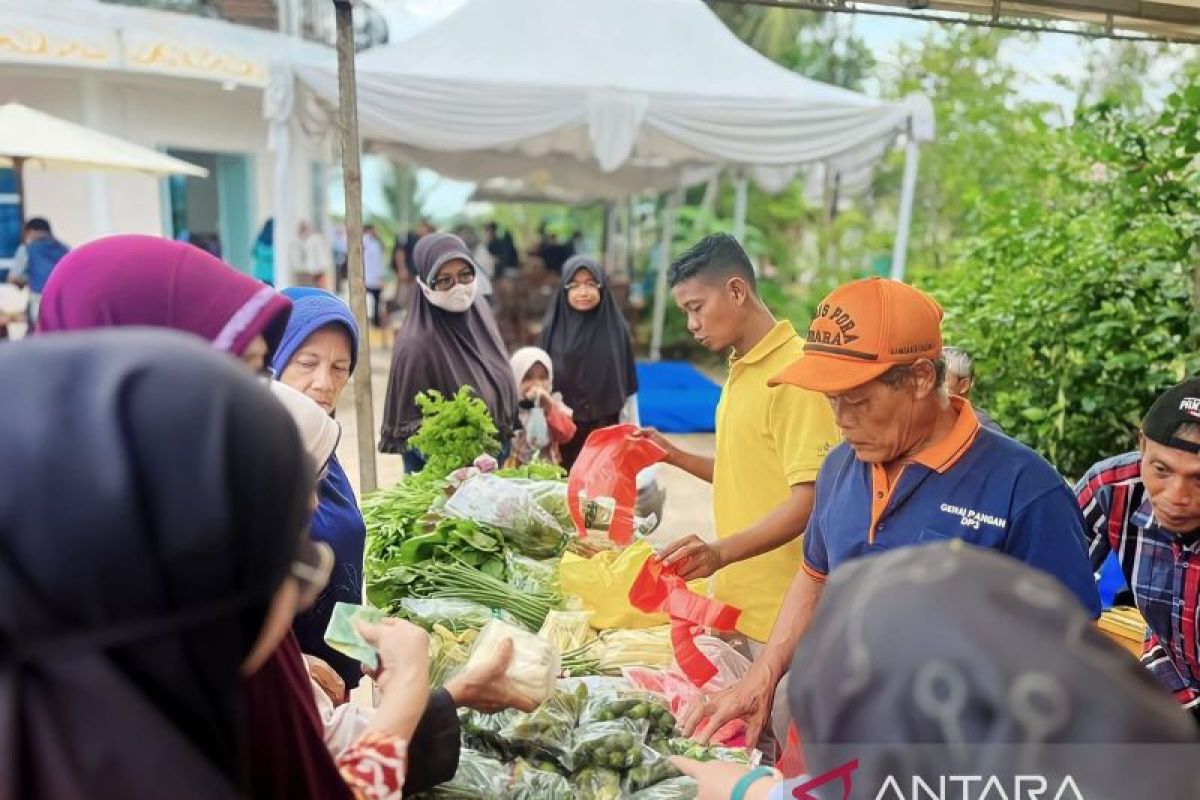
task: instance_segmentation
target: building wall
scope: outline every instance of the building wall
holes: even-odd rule
[[[219,153],[238,153],[251,156],[253,227],[255,232],[272,212],[274,157],[267,149],[267,126],[261,115],[261,91],[242,87],[229,91],[212,82],[121,73],[0,65],[0,96],[154,149],[180,148]],[[133,174],[30,168],[26,170],[26,215],[48,217],[63,240],[75,244],[113,233],[165,234],[169,223],[165,181],[156,177]],[[302,150],[291,159],[292,196],[297,199],[297,215],[312,216],[308,198],[313,196],[311,161],[324,158],[294,135],[293,144]]]

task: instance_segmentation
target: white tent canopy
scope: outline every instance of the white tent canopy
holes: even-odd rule
[[[391,144],[421,164],[423,154],[503,152],[515,160],[515,169],[503,177],[520,177],[550,155],[566,155],[608,174],[640,170],[716,164],[782,168],[829,159],[911,130],[921,140],[932,135],[932,113],[923,97],[894,105],[804,78],[770,61],[737,39],[701,0],[472,0],[444,20],[411,38],[360,55],[357,66],[360,124],[365,140]],[[326,65],[300,64],[296,68],[302,81],[327,101],[337,101],[336,73]],[[462,160],[457,177],[494,177],[476,173],[468,158]]]
[[[903,205],[911,207],[917,142],[933,138],[933,113],[927,98],[915,96],[890,104],[801,77],[743,44],[701,0],[469,0],[455,12],[417,35],[358,56],[357,81],[360,129],[369,146],[462,180],[502,177],[578,191],[597,198],[618,199],[635,191],[676,189],[706,178],[714,168],[737,168],[771,190],[787,185],[801,165],[832,161],[858,163],[862,153],[880,154],[903,134],[913,169],[906,170]],[[302,84],[328,104],[337,104],[337,71],[322,63],[296,63],[293,67]],[[654,309],[655,344],[660,340],[666,294],[664,245]],[[272,77],[281,95],[290,92],[292,74],[279,71]],[[895,259],[903,271],[903,248],[898,245]]]

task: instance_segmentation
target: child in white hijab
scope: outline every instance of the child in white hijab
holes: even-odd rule
[[[548,353],[536,347],[527,347],[517,351],[511,358],[510,363],[518,391],[520,428],[514,434],[509,466],[521,466],[536,462],[541,462],[561,465],[560,445],[573,439],[576,431],[572,410],[562,402],[561,395],[553,392],[553,366]]]

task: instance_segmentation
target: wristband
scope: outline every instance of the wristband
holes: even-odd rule
[[[745,800],[745,796],[750,786],[759,780],[766,777],[774,777],[775,771],[768,767],[760,766],[753,769],[740,778],[733,788],[730,796],[730,800]]]

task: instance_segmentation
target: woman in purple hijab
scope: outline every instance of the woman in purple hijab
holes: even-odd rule
[[[38,332],[125,326],[165,327],[192,333],[209,340],[214,347],[243,359],[255,372],[264,369],[284,333],[292,303],[282,295],[193,245],[150,236],[120,235],[97,240],[75,249],[61,260],[44,289]]]
[[[432,388],[450,397],[462,386],[469,386],[486,405],[499,431],[499,441],[509,443],[517,423],[518,399],[507,355],[489,306],[477,293],[476,266],[463,240],[451,234],[437,233],[422,237],[414,249],[413,262],[418,281],[407,318],[396,339],[381,432],[380,451],[404,454],[406,472],[413,473],[424,467],[424,457],[408,448],[408,440],[417,432],[422,419],[415,397]]]

